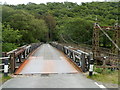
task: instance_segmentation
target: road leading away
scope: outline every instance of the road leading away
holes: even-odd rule
[[[2,88],[100,88],[100,85],[95,82],[94,81],[87,78],[81,73],[80,73],[71,65],[63,54],[64,53],[62,53],[50,45],[48,44],[44,44],[41,46],[30,56],[25,64],[26,65],[21,65],[21,67],[17,70],[17,74],[21,74],[19,75],[15,75],[17,76],[9,80],[2,85]],[[104,88],[103,86],[102,88]]]

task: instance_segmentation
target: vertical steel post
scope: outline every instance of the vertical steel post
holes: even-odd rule
[[[120,47],[120,25],[118,25],[118,47]],[[118,52],[119,59],[120,59],[120,49]],[[120,62],[120,61],[119,61],[119,62]]]
[[[75,61],[75,53],[73,51],[73,61]]]
[[[119,37],[120,39],[119,34],[119,28],[117,24],[114,26],[114,34],[113,39],[115,43],[119,46]],[[118,56],[119,50],[113,45],[112,49],[112,53],[117,54]]]
[[[21,60],[22,53],[21,55],[21,52],[19,56],[18,54],[19,62],[19,63],[23,62]]]
[[[26,57],[26,50],[24,50],[23,55],[24,60]]]
[[[11,73],[14,73],[15,69],[15,53],[12,53],[10,59],[10,69]]]
[[[82,63],[81,67],[83,72],[85,72],[85,54],[83,53],[81,53],[81,59]]]

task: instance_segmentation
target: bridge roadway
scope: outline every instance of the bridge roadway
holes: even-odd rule
[[[17,71],[16,74],[23,74],[21,75],[15,75],[17,76],[9,80],[2,85],[2,88],[99,88],[99,86],[92,80],[86,78],[82,73],[78,72],[76,68],[70,63],[64,55],[64,54],[59,51],[50,45],[48,44],[44,44],[37,49],[35,51],[23,64]]]
[[[53,47],[48,44],[43,44],[42,46],[37,49],[35,53],[34,53],[28,58],[28,62],[27,63],[23,68],[24,69],[20,70],[18,68],[17,73],[18,74],[34,74],[43,73],[41,74],[46,73],[78,73],[78,71],[72,66],[71,65],[66,59],[62,53],[61,53]]]

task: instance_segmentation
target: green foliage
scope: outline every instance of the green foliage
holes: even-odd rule
[[[2,46],[2,52],[7,52],[17,48],[18,46],[16,44],[12,43],[3,43]]]
[[[5,22],[8,17],[14,13],[14,9],[10,8],[11,7],[2,6],[2,22]]]
[[[48,14],[44,16],[44,19],[48,27],[49,31],[48,35],[49,33],[48,37],[51,39],[49,40],[54,40],[55,36],[54,38],[55,35],[54,35],[56,24],[56,22],[53,16],[49,14]]]
[[[39,41],[42,41],[46,36],[47,38],[46,34],[48,33],[48,29],[46,24],[44,20],[40,19],[41,20],[37,19],[32,19],[30,25],[31,32],[33,32],[32,35],[33,38]],[[45,38],[45,40],[46,40],[46,39]]]
[[[3,10],[3,12],[4,10],[3,15],[5,14],[8,16],[4,17],[6,16],[2,17],[4,18],[3,22],[5,26],[8,26],[9,23],[10,27],[14,28],[14,30],[11,29],[11,31],[10,29],[8,33],[7,30],[3,28],[3,39],[4,41],[2,42],[16,43],[22,45],[30,43],[38,42],[42,41],[46,41],[47,40],[46,37],[47,39],[48,28],[44,20],[40,18],[36,18],[34,15],[36,14],[33,15],[28,12],[29,11],[23,10],[16,10],[13,8],[7,7],[9,6],[4,6]],[[17,33],[21,34],[19,35],[15,34]],[[10,13],[7,11],[10,10]],[[10,38],[6,38],[6,37],[10,37]],[[9,27],[6,28],[9,29]],[[19,41],[18,39],[19,37]],[[10,33],[10,36],[9,35]],[[15,36],[16,35],[18,36]]]
[[[95,70],[94,71],[98,73],[102,73],[103,72],[103,68],[95,68]]]
[[[81,43],[87,41],[92,38],[92,31],[93,27],[91,22],[90,21],[79,18],[68,18],[67,22],[66,22],[65,26],[60,25],[62,26],[60,28],[60,33],[65,35],[67,39],[68,37],[69,39],[69,37],[76,41],[77,42]]]
[[[100,74],[111,74],[115,72],[116,72],[116,71],[109,68],[98,68],[94,67],[94,71]]]
[[[30,24],[32,19],[34,19],[34,16],[31,15],[25,11],[21,10],[16,10],[14,14],[11,14],[8,18],[7,16],[6,22],[8,22],[10,26],[14,28],[14,29],[23,30],[29,30],[30,28]]]
[[[21,35],[20,35],[18,30],[15,30],[8,25],[6,26],[3,25],[2,34],[2,41],[4,42],[11,43],[15,43],[19,42],[19,39],[23,36]]]
[[[3,25],[2,34],[2,43],[3,41],[2,47],[2,51],[5,52],[12,50],[16,48],[17,48],[17,45],[18,47],[20,42],[19,41],[22,36],[22,34],[21,36],[18,30],[15,30],[8,25],[7,26]]]
[[[88,78],[98,81],[105,83],[119,84],[119,79],[118,81],[119,76],[118,75],[118,71],[111,71],[110,73],[98,74],[94,74],[94,75],[90,77],[89,75]]]
[[[21,39],[20,38],[21,44],[22,45],[29,44],[31,42],[39,42],[33,38],[32,33],[27,31],[28,30],[22,30],[20,31],[21,35],[23,35]]]
[[[79,5],[77,3],[67,2],[62,3],[56,2],[52,3],[50,2],[46,4],[39,4],[31,3],[31,2],[26,5],[25,4],[13,5],[3,5],[3,23],[7,26],[9,23],[10,27],[12,27],[15,32],[19,31],[19,32],[21,36],[19,40],[18,41],[17,36],[15,41],[13,38],[13,41],[6,38],[6,40],[10,42],[10,43],[14,43],[14,42],[19,44],[22,45],[29,43],[45,41],[44,42],[51,40],[63,41],[60,35],[63,34],[64,38],[69,42],[74,41],[80,43],[91,44],[92,40],[92,35],[93,25],[95,22],[96,15],[98,17],[98,21],[97,22],[102,26],[112,26],[117,22],[118,12],[118,2],[99,2],[83,3]],[[100,37],[100,45],[104,47],[111,48],[111,44],[108,39],[104,36]],[[107,31],[108,35],[109,33],[112,38],[113,36],[113,32]]]

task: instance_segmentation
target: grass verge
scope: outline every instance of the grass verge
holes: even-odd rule
[[[13,77],[8,76],[4,77],[6,76],[2,76],[2,78],[0,78],[0,82],[3,83],[12,78]]]
[[[100,73],[94,74],[94,75],[90,77],[89,75],[88,78],[98,81],[105,83],[119,84],[120,86],[120,82],[118,78],[118,71],[112,71],[109,73]]]

